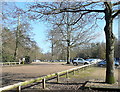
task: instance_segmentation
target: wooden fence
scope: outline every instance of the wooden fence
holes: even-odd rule
[[[3,62],[5,63],[0,63],[0,65],[19,65],[23,63],[18,62]]]
[[[41,77],[29,80],[22,82],[21,82],[11,85],[0,88],[0,92],[3,92],[4,90],[4,92],[8,90],[10,90],[17,88],[16,90],[18,91],[16,92],[21,92],[22,86],[25,86],[29,84],[37,82],[42,81],[43,89],[45,88],[45,80],[48,79],[53,78],[51,77],[56,77],[57,78],[57,82],[59,82],[59,79],[60,75],[65,75],[66,73],[66,79],[68,77],[69,73],[69,72],[73,72],[74,75],[75,73],[75,71],[86,68],[87,67],[89,67],[95,64],[88,64],[90,65],[85,65],[74,68],[67,70],[55,73],[51,74]]]

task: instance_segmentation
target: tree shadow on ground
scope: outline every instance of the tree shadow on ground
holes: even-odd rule
[[[80,85],[85,83],[74,83],[70,82],[72,83],[68,82],[70,83],[66,82],[67,83],[63,82],[59,83],[55,82],[45,82],[48,84],[54,84],[67,85]]]
[[[27,80],[33,79],[44,76],[46,75],[39,76],[33,77],[35,76],[27,76],[27,74],[24,74],[20,73],[22,74],[18,73],[3,73],[2,76],[2,87],[14,84],[19,82],[23,82]]]

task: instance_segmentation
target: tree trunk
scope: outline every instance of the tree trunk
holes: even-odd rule
[[[20,25],[20,15],[18,13],[18,24],[16,32],[16,44],[15,42],[16,45],[14,55],[14,61],[18,60],[17,59],[18,49],[19,38],[19,35],[20,31],[19,33]]]
[[[52,45],[51,49],[52,57],[51,59],[53,60],[54,58],[53,59],[54,55],[54,45],[53,41],[54,37],[53,39],[53,32],[52,34],[52,40],[51,41]]]
[[[70,64],[70,35],[69,28],[70,30],[69,21],[69,13],[67,11],[67,26],[66,24],[67,28],[67,64]]]
[[[68,40],[67,45],[67,64],[70,64],[70,42]]]
[[[18,60],[17,59],[18,47],[18,32],[16,32],[16,43],[14,55],[14,61]]]
[[[105,14],[105,18],[106,24],[104,29],[106,37],[106,63],[107,61],[106,70],[106,83],[112,84],[115,83],[114,70],[114,43],[115,43],[114,39],[115,39],[114,35],[112,31],[113,20],[112,15],[112,7],[110,2],[106,4]]]

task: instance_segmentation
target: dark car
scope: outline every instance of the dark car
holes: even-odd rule
[[[98,66],[103,67],[101,66],[106,66],[106,61],[102,61],[98,63]]]
[[[98,66],[103,67],[101,66],[106,66],[106,60],[104,60],[100,62],[99,61]],[[119,65],[119,61],[118,63],[115,59],[114,63],[117,68]]]

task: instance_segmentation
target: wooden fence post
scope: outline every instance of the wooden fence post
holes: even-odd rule
[[[18,86],[17,88],[17,92],[21,92],[21,86]]]
[[[83,66],[82,70],[85,70]]]
[[[75,70],[73,70],[73,75],[75,75]]]
[[[66,78],[69,78],[68,73],[68,71],[66,71]]]
[[[86,67],[84,67],[84,70],[86,70]]]
[[[44,90],[46,86],[45,83],[45,78],[43,78],[42,81],[42,87]]]
[[[57,83],[59,83],[59,74],[57,72]]]
[[[80,73],[80,69],[78,69],[78,73]]]

